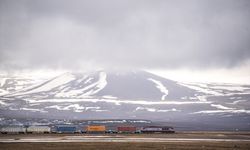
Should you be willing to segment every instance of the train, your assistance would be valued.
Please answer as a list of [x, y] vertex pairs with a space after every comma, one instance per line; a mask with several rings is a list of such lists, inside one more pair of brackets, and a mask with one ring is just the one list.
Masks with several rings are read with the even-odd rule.
[[107, 126], [103, 125], [91, 125], [83, 126], [75, 125], [71, 125], [63, 125], [40, 126], [36, 125], [28, 126], [5, 126], [0, 128], [0, 133], [3, 134], [47, 134], [51, 133], [64, 134], [62, 133], [69, 134], [85, 134], [83, 133], [90, 134], [110, 134], [112, 133], [123, 134], [127, 133], [132, 134], [137, 134], [144, 133], [148, 134], [149, 133], [153, 134], [158, 133], [175, 133], [174, 128], [169, 126], [145, 126], [141, 127], [131, 126], [117, 126], [111, 129]]
[[144, 133], [174, 133], [175, 132], [173, 127], [167, 126], [145, 126], [147, 127], [142, 127], [141, 132]]
[[48, 126], [29, 126], [26, 128], [26, 132], [29, 133], [50, 133], [51, 132], [51, 128]]
[[87, 126], [86, 131], [85, 129], [86, 133], [106, 133], [106, 126], [102, 125], [89, 125], [91, 126]]
[[77, 130], [77, 126], [73, 125], [57, 125], [54, 127], [57, 129], [52, 132], [54, 133], [80, 133], [80, 130]]
[[2, 127], [0, 131], [2, 134], [12, 133], [13, 134], [22, 134], [27, 133], [27, 128], [20, 126], [5, 126], [7, 127]]

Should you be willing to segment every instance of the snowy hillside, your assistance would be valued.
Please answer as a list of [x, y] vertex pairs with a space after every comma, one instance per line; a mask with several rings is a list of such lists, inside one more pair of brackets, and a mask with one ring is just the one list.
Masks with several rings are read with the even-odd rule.
[[215, 84], [199, 83], [182, 83], [169, 80], [144, 71], [117, 73], [110, 73], [101, 71], [83, 74], [77, 73], [65, 73], [50, 79], [36, 81], [24, 78], [8, 77], [1, 77], [1, 81], [0, 92], [1, 92], [0, 101], [1, 117], [32, 117], [63, 118], [95, 119], [106, 118], [138, 118], [170, 121], [213, 120], [221, 120], [221, 119], [245, 122], [250, 119], [250, 85]]

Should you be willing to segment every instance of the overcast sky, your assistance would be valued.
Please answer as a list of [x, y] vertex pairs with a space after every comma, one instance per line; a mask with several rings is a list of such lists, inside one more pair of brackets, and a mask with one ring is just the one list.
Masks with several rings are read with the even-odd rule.
[[250, 66], [250, 0], [66, 0], [0, 0], [0, 70], [7, 70], [38, 69], [65, 69], [74, 70], [103, 68], [128, 69], [148, 69], [153, 70], [158, 69], [162, 70], [181, 69], [193, 69], [201, 71], [205, 69], [233, 69], [244, 66]]

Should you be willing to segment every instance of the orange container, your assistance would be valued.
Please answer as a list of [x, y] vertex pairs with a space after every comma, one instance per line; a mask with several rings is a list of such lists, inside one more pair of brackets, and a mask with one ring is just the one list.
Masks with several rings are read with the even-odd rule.
[[106, 131], [106, 127], [101, 125], [96, 126], [98, 125], [91, 125], [87, 127], [87, 132], [105, 132]]

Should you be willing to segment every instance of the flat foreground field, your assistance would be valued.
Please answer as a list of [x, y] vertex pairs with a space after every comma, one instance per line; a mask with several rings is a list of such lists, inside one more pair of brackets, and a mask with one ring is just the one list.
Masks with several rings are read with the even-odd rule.
[[97, 149], [126, 150], [136, 150], [143, 149], [141, 150], [160, 149], [171, 149], [175, 150], [182, 149], [208, 149], [212, 150], [216, 149], [221, 150], [227, 149], [238, 150], [250, 150], [250, 132], [178, 132], [174, 134], [106, 134], [102, 135], [98, 134], [94, 135], [78, 134], [38, 134], [16, 135], [0, 135], [0, 149], [3, 150], [45, 150], [90, 150]]
[[82, 143], [74, 142], [72, 143], [1, 143], [0, 145], [0, 149], [3, 150], [97, 150], [95, 149], [102, 150], [150, 150], [154, 149], [158, 150], [163, 149], [170, 149], [177, 150], [181, 149], [198, 150], [217, 150], [215, 149], [222, 150], [249, 150], [250, 148], [250, 143], [248, 142], [179, 142], [158, 142], [151, 142], [153, 143], [147, 142], [146, 143], [140, 142], [111, 142], [113, 143], [107, 142], [86, 142]]

